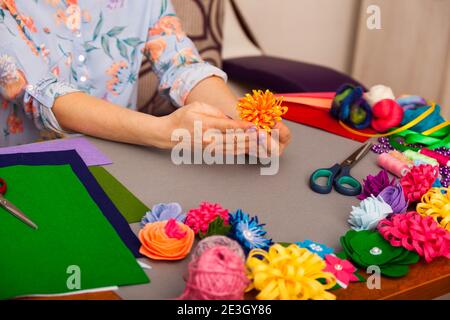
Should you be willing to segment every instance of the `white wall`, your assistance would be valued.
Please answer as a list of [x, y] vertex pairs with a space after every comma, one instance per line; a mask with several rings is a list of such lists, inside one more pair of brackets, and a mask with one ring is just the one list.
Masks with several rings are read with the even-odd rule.
[[328, 66], [341, 71], [349, 72], [351, 65], [356, 25], [359, 12], [358, 0], [237, 0], [238, 5], [266, 54], [278, 56]]

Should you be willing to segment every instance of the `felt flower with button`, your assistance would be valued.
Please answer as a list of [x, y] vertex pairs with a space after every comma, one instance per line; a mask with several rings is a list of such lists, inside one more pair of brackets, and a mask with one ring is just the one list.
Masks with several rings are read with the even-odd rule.
[[406, 214], [393, 216], [391, 219], [386, 219], [380, 222], [378, 229], [380, 233], [385, 239], [389, 241], [392, 246], [399, 247], [403, 247], [408, 250], [415, 251], [421, 256], [423, 256], [428, 263], [439, 257], [445, 257], [450, 259], [450, 233], [442, 228], [430, 217], [423, 217], [416, 212], [410, 212]]
[[326, 246], [326, 245], [311, 241], [312, 240], [304, 240], [306, 241], [296, 243], [299, 247], [308, 249], [310, 251], [317, 254], [319, 256], [323, 259], [324, 259], [326, 255], [332, 254], [334, 251], [334, 249]]
[[141, 222], [142, 225], [146, 225], [146, 224], [160, 221], [164, 221], [172, 219], [182, 222], [186, 221], [186, 215], [182, 211], [181, 205], [178, 203], [170, 203], [166, 204], [162, 203], [153, 206], [151, 211], [148, 211], [143, 218]]
[[350, 261], [341, 259], [336, 256], [331, 254], [326, 254], [325, 259], [327, 265], [324, 271], [333, 274], [336, 278], [337, 284], [344, 289], [347, 288], [350, 282], [356, 282], [360, 280], [355, 274], [357, 270]]
[[341, 237], [340, 241], [345, 253], [346, 257], [362, 268], [367, 268], [370, 266], [378, 266], [382, 274], [389, 277], [401, 277], [406, 275], [409, 271], [409, 265], [419, 262], [419, 257], [417, 253], [405, 249], [401, 247], [394, 247], [377, 232], [373, 231], [362, 231], [358, 232], [350, 229], [345, 235]]
[[398, 184], [394, 186], [389, 186], [382, 191], [379, 195], [380, 199], [381, 198], [391, 207], [394, 214], [405, 213], [408, 207], [409, 203], [406, 199], [401, 185]]
[[380, 197], [374, 198], [376, 197], [372, 196], [362, 201], [359, 207], [353, 207], [348, 221], [354, 230], [358, 231], [367, 230], [375, 230], [379, 222], [389, 216], [393, 211], [391, 207]]
[[363, 182], [363, 190], [362, 194], [358, 196], [358, 200], [363, 200], [369, 197], [373, 196], [377, 196], [386, 188], [395, 184], [395, 178], [390, 181], [388, 174], [386, 170], [382, 170], [375, 176], [369, 175]]
[[237, 241], [243, 248], [246, 253], [254, 249], [260, 249], [267, 250], [272, 244], [272, 240], [265, 237], [267, 232], [264, 228], [264, 224], [259, 224], [258, 218], [257, 216], [250, 218], [250, 216], [241, 210], [239, 208], [234, 214], [230, 214], [229, 221], [231, 226], [231, 230], [229, 236], [233, 239]]

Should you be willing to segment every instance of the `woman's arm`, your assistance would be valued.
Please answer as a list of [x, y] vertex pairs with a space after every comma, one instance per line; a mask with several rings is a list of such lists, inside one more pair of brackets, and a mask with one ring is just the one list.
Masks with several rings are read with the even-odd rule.
[[171, 141], [172, 132], [176, 129], [183, 128], [188, 130], [193, 137], [194, 127], [194, 122], [201, 121], [204, 130], [215, 128], [225, 133], [227, 129], [248, 129], [252, 127], [251, 123], [230, 119], [218, 109], [207, 104], [195, 102], [179, 109], [171, 115], [159, 118], [146, 114], [137, 112], [79, 92], [58, 97], [55, 101], [53, 111], [59, 123], [64, 129], [85, 134], [104, 139], [128, 143], [161, 148], [171, 148], [175, 143]]

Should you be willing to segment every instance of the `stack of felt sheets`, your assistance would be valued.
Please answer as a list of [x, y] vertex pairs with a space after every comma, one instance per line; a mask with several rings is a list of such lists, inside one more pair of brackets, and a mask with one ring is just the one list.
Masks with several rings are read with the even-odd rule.
[[54, 145], [50, 143], [39, 143], [32, 147], [0, 148], [0, 177], [8, 182], [8, 190], [5, 197], [19, 208], [39, 226], [38, 230], [33, 230], [0, 207], [0, 299], [37, 295], [70, 294], [86, 291], [128, 285], [148, 283], [150, 281], [135, 258], [140, 258], [139, 250], [140, 242], [130, 228], [129, 223], [138, 221], [148, 208], [134, 196], [103, 168], [85, 165], [107, 164], [111, 161], [102, 155], [84, 138], [67, 140], [63, 142], [59, 141]]

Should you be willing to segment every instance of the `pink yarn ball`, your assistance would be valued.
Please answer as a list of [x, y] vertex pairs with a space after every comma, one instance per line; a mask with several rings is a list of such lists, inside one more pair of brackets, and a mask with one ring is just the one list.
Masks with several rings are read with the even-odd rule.
[[243, 300], [246, 288], [249, 283], [245, 270], [245, 264], [241, 257], [227, 247], [221, 246], [217, 246], [207, 250], [197, 259], [190, 262], [189, 267], [189, 274], [184, 293], [177, 299], [182, 300]]
[[372, 128], [378, 132], [384, 133], [391, 129], [400, 125], [403, 119], [404, 112], [402, 107], [394, 100], [390, 99], [384, 99], [376, 103], [375, 103], [372, 109], [373, 113]]
[[215, 235], [217, 236], [211, 236], [204, 239], [199, 242], [191, 255], [191, 259], [194, 260], [198, 259], [205, 251], [212, 248], [217, 246], [221, 246], [226, 247], [236, 254], [244, 261], [246, 260], [245, 254], [242, 248], [239, 243], [232, 239], [225, 236]]
[[229, 214], [228, 210], [223, 208], [218, 204], [213, 204], [206, 202], [202, 202], [198, 208], [189, 210], [187, 213], [187, 217], [185, 223], [187, 225], [197, 234], [201, 231], [201, 232], [206, 233], [208, 229], [209, 224], [215, 220], [219, 216], [223, 219], [225, 224], [228, 224], [229, 218]]

